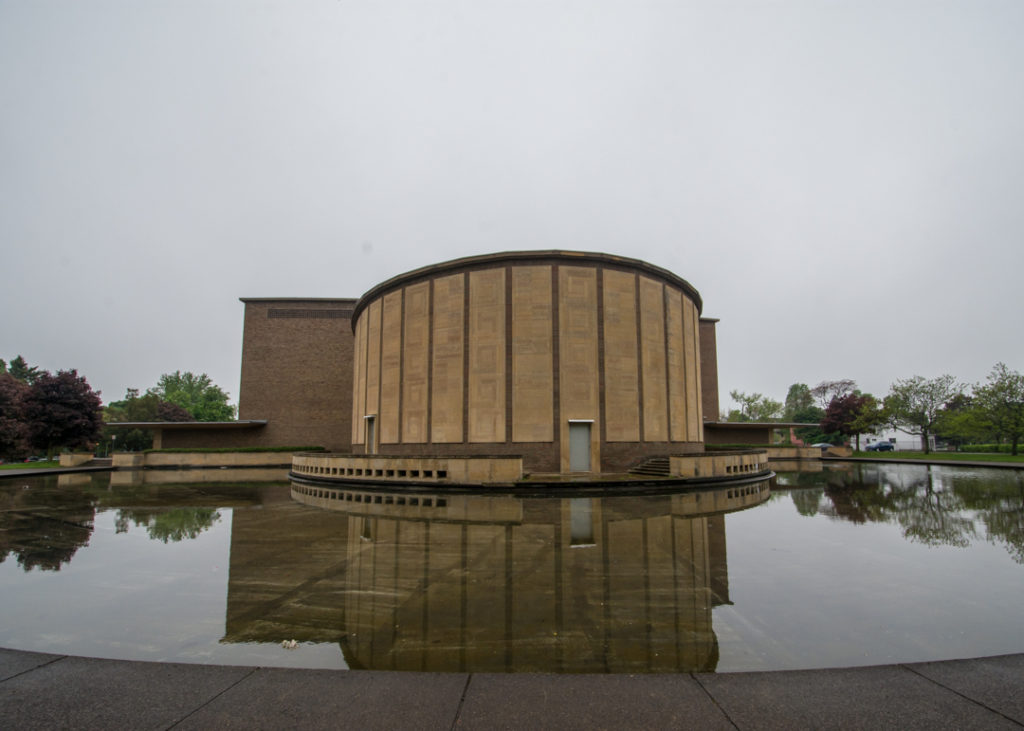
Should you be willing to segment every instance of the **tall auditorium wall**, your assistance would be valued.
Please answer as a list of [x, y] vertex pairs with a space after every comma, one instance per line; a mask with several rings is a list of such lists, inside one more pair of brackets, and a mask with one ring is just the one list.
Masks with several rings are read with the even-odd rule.
[[[461, 455], [521, 455], [529, 472], [623, 471], [646, 456], [703, 450], [699, 328], [700, 296], [688, 283], [671, 273], [640, 261], [606, 255], [563, 252], [512, 252], [464, 259], [428, 267], [393, 278], [372, 289], [356, 304], [352, 328], [354, 353], [350, 436], [354, 453]], [[571, 458], [570, 440], [589, 439], [588, 470]]]

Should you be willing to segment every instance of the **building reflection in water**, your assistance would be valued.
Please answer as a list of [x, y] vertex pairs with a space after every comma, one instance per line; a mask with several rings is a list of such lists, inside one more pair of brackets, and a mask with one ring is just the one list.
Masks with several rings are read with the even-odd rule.
[[[430, 671], [642, 672], [714, 671], [717, 661], [717, 642], [712, 627], [712, 607], [729, 602], [724, 513], [762, 503], [770, 494], [767, 482], [667, 495], [579, 497], [536, 497], [390, 493], [292, 484], [290, 506], [280, 492], [273, 511], [234, 511], [226, 641], [338, 641], [351, 668]], [[298, 502], [326, 509], [311, 511]]]

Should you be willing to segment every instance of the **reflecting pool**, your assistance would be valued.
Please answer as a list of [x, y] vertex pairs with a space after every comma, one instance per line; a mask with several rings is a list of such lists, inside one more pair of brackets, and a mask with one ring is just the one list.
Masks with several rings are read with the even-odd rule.
[[600, 492], [587, 496], [389, 492], [368, 488], [334, 490], [284, 483], [215, 483], [189, 475], [185, 484], [146, 483], [119, 473], [0, 479], [0, 647], [115, 658], [251, 665], [444, 671], [653, 672], [789, 669], [946, 659], [1024, 651], [1024, 471], [846, 463], [811, 472], [781, 472], [773, 482], [642, 496]]

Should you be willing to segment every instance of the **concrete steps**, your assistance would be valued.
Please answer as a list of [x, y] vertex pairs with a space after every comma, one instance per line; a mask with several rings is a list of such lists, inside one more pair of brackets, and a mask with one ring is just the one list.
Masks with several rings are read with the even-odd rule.
[[659, 457], [651, 457], [629, 470], [629, 474], [637, 475], [667, 477], [670, 476], [670, 458], [665, 456]]

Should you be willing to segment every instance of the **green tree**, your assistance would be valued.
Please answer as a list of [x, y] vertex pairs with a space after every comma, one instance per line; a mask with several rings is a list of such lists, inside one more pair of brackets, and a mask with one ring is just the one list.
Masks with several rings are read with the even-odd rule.
[[205, 373], [198, 375], [188, 372], [176, 371], [172, 374], [162, 374], [156, 387], [150, 389], [147, 393], [156, 395], [159, 399], [182, 407], [197, 421], [227, 421], [234, 418], [235, 408], [228, 403], [228, 394], [212, 382]]
[[740, 405], [740, 409], [730, 411], [727, 417], [727, 421], [752, 422], [759, 422], [775, 420], [781, 416], [784, 408], [782, 403], [771, 399], [759, 393], [748, 394], [734, 390], [730, 392], [730, 397]]
[[873, 396], [855, 391], [832, 399], [821, 422], [821, 429], [826, 432], [835, 432], [847, 437], [855, 437], [856, 449], [860, 451], [860, 434], [873, 431], [887, 421], [877, 401]]
[[786, 397], [783, 417], [784, 421], [812, 424], [817, 426], [795, 428], [794, 432], [796, 437], [806, 444], [810, 444], [823, 442], [838, 443], [840, 435], [836, 433], [828, 433], [822, 430], [819, 425], [825, 413], [824, 409], [818, 406], [811, 390], [805, 383], [795, 383], [790, 386]]
[[23, 418], [28, 428], [30, 444], [52, 456], [55, 449], [62, 447], [76, 448], [89, 447], [101, 437], [102, 423], [102, 406], [98, 392], [93, 391], [84, 377], [79, 377], [76, 370], [63, 370], [54, 375], [44, 371], [29, 388], [23, 400]]
[[856, 445], [859, 452], [860, 446], [860, 435], [873, 432], [885, 426], [888, 420], [887, 415], [881, 403], [870, 394], [864, 394], [865, 398], [850, 425], [856, 437]]
[[927, 379], [916, 375], [911, 378], [896, 381], [891, 387], [890, 394], [885, 398], [884, 407], [888, 421], [895, 427], [909, 434], [921, 436], [924, 453], [930, 452], [929, 437], [933, 435], [941, 417], [943, 407], [962, 391], [961, 387], [951, 375], [943, 375], [933, 379]]
[[109, 423], [122, 421], [133, 422], [185, 421], [192, 421], [193, 417], [187, 410], [176, 404], [164, 401], [155, 393], [151, 391], [139, 397], [139, 389], [128, 389], [125, 398], [119, 401], [112, 402], [105, 408], [105, 420]]
[[1000, 441], [1005, 440], [1010, 441], [1012, 454], [1017, 456], [1019, 444], [1024, 433], [1024, 375], [1009, 369], [1004, 363], [997, 363], [989, 374], [987, 384], [974, 387], [974, 400], [982, 416], [991, 426]]
[[801, 421], [797, 417], [797, 413], [802, 413], [815, 406], [815, 401], [810, 389], [806, 384], [800, 383], [794, 383], [789, 388], [785, 401], [783, 418], [787, 421]]
[[109, 446], [115, 444], [127, 451], [139, 451], [151, 448], [153, 443], [153, 435], [150, 430], [133, 427], [119, 427], [115, 425], [120, 422], [144, 422], [191, 421], [195, 418], [182, 407], [162, 400], [155, 393], [149, 392], [140, 397], [138, 389], [128, 389], [124, 399], [109, 403], [104, 411], [104, 442]]
[[959, 394], [945, 404], [940, 414], [935, 433], [939, 437], [950, 443], [955, 443], [958, 447], [967, 442], [982, 443], [994, 439], [993, 430], [978, 405], [973, 398], [964, 394]]
[[18, 380], [29, 385], [33, 384], [44, 372], [37, 367], [29, 366], [22, 356], [18, 354], [6, 367], [6, 372]]

